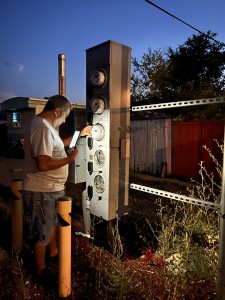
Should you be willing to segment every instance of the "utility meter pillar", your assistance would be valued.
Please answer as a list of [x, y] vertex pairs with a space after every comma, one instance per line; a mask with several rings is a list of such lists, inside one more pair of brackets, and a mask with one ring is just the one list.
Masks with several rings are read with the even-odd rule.
[[92, 135], [86, 139], [86, 186], [88, 206], [92, 214], [108, 221], [119, 217], [127, 213], [128, 203], [129, 175], [130, 139], [130, 76], [131, 48], [110, 40], [106, 42], [86, 50], [86, 106], [88, 123], [93, 124]]

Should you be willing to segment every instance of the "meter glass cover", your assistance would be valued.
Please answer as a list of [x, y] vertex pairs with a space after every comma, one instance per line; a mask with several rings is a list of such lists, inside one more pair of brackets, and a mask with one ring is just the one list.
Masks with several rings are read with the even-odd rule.
[[105, 134], [105, 131], [103, 125], [102, 125], [98, 123], [94, 125], [93, 126], [91, 130], [91, 134], [92, 138], [98, 141], [102, 140]]
[[91, 107], [93, 112], [97, 114], [102, 114], [105, 108], [105, 103], [103, 99], [93, 99], [91, 102]]
[[104, 72], [102, 71], [98, 71], [96, 70], [91, 73], [90, 81], [91, 79], [91, 84], [94, 86], [98, 87], [102, 87], [104, 85], [106, 77]]
[[100, 175], [96, 175], [94, 179], [94, 184], [95, 188], [98, 193], [103, 193], [105, 189], [105, 183], [104, 178]]
[[96, 150], [94, 156], [94, 161], [97, 166], [102, 167], [103, 167], [106, 161], [104, 153], [102, 150]]

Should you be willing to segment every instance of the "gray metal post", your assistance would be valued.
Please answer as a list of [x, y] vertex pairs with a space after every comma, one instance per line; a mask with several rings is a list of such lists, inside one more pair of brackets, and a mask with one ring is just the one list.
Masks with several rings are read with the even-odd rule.
[[91, 228], [91, 224], [90, 207], [90, 203], [88, 206], [89, 199], [87, 199], [87, 195], [86, 188], [82, 193], [82, 203], [83, 213], [84, 227], [84, 231], [86, 235], [90, 235]]
[[223, 167], [221, 193], [221, 211], [220, 226], [219, 247], [219, 257], [218, 266], [217, 283], [216, 290], [217, 294], [217, 298], [221, 300], [225, 300], [225, 127], [224, 130], [224, 141], [223, 162]]

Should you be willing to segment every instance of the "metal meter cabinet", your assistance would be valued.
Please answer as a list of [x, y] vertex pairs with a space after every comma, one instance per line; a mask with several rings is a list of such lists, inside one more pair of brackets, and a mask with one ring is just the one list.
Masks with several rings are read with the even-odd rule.
[[88, 123], [93, 124], [92, 135], [86, 139], [86, 189], [88, 205], [92, 214], [102, 218], [107, 221], [117, 218], [125, 214], [128, 208], [129, 170], [130, 136], [130, 74], [131, 48], [110, 40], [106, 42], [86, 50], [86, 106]]

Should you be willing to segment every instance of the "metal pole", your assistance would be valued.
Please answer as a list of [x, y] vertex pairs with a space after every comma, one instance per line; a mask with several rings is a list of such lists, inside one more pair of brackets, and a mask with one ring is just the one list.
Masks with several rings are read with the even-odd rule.
[[217, 294], [217, 298], [221, 300], [225, 300], [225, 126], [224, 128], [224, 138], [223, 159], [223, 171], [222, 176], [221, 197], [221, 211], [220, 226], [219, 247], [219, 255], [218, 266], [217, 283], [216, 290]]
[[59, 297], [68, 297], [71, 292], [71, 221], [72, 199], [69, 197], [65, 197], [58, 200], [58, 205], [59, 227]]
[[82, 204], [83, 214], [84, 226], [84, 230], [85, 234], [86, 234], [90, 235], [91, 225], [90, 208], [90, 202], [88, 196], [87, 198], [87, 193], [86, 188], [82, 193]]
[[12, 221], [12, 244], [13, 250], [20, 252], [22, 251], [23, 241], [23, 212], [22, 193], [21, 194], [22, 186], [22, 181], [19, 179], [15, 179], [11, 181], [11, 183], [12, 201], [11, 201]]
[[66, 56], [63, 54], [59, 54], [58, 57], [58, 71], [59, 95], [66, 97]]

